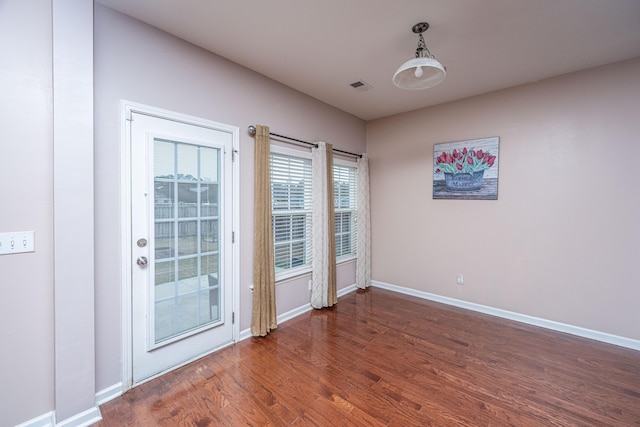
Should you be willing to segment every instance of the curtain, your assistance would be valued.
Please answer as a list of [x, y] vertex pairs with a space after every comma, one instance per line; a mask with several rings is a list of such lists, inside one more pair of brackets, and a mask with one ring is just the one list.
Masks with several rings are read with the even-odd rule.
[[358, 187], [357, 202], [357, 219], [358, 229], [357, 252], [356, 285], [358, 288], [365, 289], [371, 285], [371, 252], [370, 229], [370, 202], [369, 179], [369, 171], [367, 154], [365, 152], [357, 161], [357, 183]]
[[330, 307], [337, 303], [336, 270], [334, 210], [333, 167], [333, 146], [324, 142], [319, 142], [317, 147], [312, 150], [312, 165], [313, 209], [312, 219], [313, 235], [312, 281], [311, 302], [312, 307], [319, 309], [325, 307]]
[[271, 186], [270, 173], [270, 140], [269, 127], [256, 125], [254, 168], [254, 241], [253, 298], [251, 332], [253, 336], [264, 336], [277, 327], [277, 320], [275, 300], [275, 283], [274, 254], [272, 222]]

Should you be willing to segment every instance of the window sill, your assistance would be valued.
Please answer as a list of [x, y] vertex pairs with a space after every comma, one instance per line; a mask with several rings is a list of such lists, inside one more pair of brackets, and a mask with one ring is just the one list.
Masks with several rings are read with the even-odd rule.
[[336, 263], [338, 265], [343, 264], [349, 262], [356, 261], [357, 259], [357, 255], [348, 255], [346, 256], [337, 258]]
[[275, 280], [277, 285], [281, 282], [285, 282], [299, 277], [311, 273], [312, 269], [310, 265], [303, 266], [279, 272], [275, 274]]
[[[312, 273], [312, 269], [310, 265], [303, 266], [278, 272], [275, 275], [276, 286], [281, 283], [296, 279], [302, 276]], [[350, 262], [354, 262], [358, 259], [356, 255], [349, 255], [336, 259], [336, 265], [340, 265], [345, 264]]]

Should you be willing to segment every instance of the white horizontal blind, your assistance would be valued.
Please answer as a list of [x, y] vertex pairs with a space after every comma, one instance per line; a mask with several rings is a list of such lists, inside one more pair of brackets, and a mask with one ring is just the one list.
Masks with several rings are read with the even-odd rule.
[[274, 236], [275, 266], [276, 273], [290, 269], [311, 264], [311, 214], [312, 210], [311, 159], [272, 152], [270, 158], [271, 172], [272, 216]]
[[334, 175], [335, 230], [336, 250], [336, 256], [337, 258], [356, 254], [357, 244], [357, 224], [356, 220], [357, 182], [357, 171], [355, 166], [334, 165], [333, 171]]

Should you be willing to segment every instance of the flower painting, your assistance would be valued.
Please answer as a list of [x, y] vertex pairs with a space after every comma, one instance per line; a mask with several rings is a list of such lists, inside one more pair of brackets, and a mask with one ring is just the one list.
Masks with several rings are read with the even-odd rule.
[[434, 144], [434, 156], [433, 199], [478, 199], [497, 200], [498, 177], [499, 137], [486, 138], [439, 144]]

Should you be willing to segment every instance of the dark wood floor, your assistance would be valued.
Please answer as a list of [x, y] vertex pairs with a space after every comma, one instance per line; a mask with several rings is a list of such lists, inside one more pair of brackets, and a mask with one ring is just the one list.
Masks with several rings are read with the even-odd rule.
[[266, 338], [246, 340], [140, 386], [101, 407], [103, 419], [97, 426], [351, 426], [604, 426], [640, 426], [640, 352], [442, 305], [375, 288], [351, 293], [341, 298], [336, 307], [304, 314], [281, 325]]

